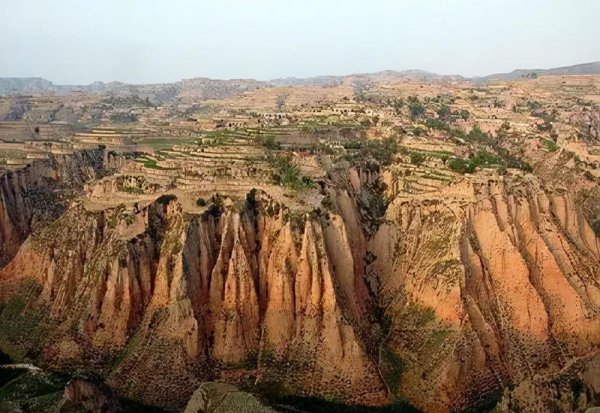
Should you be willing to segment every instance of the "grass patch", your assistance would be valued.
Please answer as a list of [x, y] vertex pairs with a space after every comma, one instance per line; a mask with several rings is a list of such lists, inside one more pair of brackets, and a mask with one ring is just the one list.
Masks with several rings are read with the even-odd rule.
[[555, 152], [559, 148], [557, 144], [553, 141], [548, 139], [543, 139], [542, 142], [542, 144], [547, 151], [551, 152]]
[[129, 186], [131, 187], [126, 187], [124, 188], [124, 192], [132, 194], [144, 194], [144, 190], [140, 188], [136, 187], [133, 187]]

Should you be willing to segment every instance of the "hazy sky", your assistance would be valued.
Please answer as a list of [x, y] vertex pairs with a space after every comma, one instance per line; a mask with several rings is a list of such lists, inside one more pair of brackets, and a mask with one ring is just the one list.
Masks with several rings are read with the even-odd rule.
[[0, 0], [0, 76], [40, 76], [59, 84], [84, 84], [97, 80], [108, 81], [115, 80], [138, 83], [165, 82], [194, 77], [270, 79], [291, 76], [302, 77], [330, 74], [344, 74], [385, 70], [423, 69], [443, 74], [482, 75], [520, 68], [545, 68], [600, 60], [600, 0], [218, 0]]

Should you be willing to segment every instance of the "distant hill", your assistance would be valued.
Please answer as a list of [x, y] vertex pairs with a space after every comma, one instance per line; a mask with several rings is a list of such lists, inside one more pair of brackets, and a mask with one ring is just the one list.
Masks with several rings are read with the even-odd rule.
[[344, 82], [349, 82], [353, 84], [362, 82], [383, 83], [406, 80], [410, 80], [426, 82], [470, 80], [476, 82], [486, 82], [496, 80], [513, 80], [548, 75], [567, 75], [600, 74], [600, 62], [582, 64], [548, 69], [518, 69], [508, 73], [500, 73], [481, 77], [467, 78], [457, 75], [442, 75], [420, 70], [393, 71], [389, 70], [373, 73], [356, 74], [335, 76], [319, 76], [307, 78], [283, 78], [266, 81], [259, 81], [252, 79], [236, 79], [224, 80], [204, 78], [185, 79], [174, 83], [152, 84], [130, 84], [119, 82], [95, 82], [88, 85], [57, 85], [45, 79], [36, 77], [22, 78], [0, 78], [0, 95], [13, 94], [42, 93], [46, 92], [59, 93], [68, 93], [78, 91], [92, 93], [113, 93], [117, 95], [129, 95], [136, 94], [157, 103], [171, 100], [178, 96], [187, 96], [198, 100], [219, 99], [254, 90], [261, 87], [294, 86], [302, 85], [323, 86]]
[[174, 83], [154, 84], [130, 84], [119, 82], [112, 82], [106, 83], [98, 81], [87, 85], [57, 85], [43, 78], [0, 78], [0, 95], [16, 94], [20, 95], [34, 93], [53, 93], [62, 94], [74, 92], [99, 93], [108, 93], [118, 96], [127, 96], [136, 95], [142, 98], [147, 98], [154, 103], [167, 102], [179, 97], [184, 96], [197, 100], [220, 99], [254, 90], [259, 87], [268, 86], [270, 83], [247, 79], [222, 80], [202, 78], [185, 79]]
[[600, 74], [600, 62], [589, 63], [546, 69], [517, 69], [509, 73], [501, 73], [480, 77], [473, 78], [472, 80], [478, 82], [486, 82], [496, 80], [517, 80], [525, 78], [529, 78], [538, 76], [553, 75], [581, 75]]
[[380, 72], [334, 76], [321, 76], [306, 78], [296, 78], [292, 77], [288, 78], [274, 79], [268, 82], [272, 86], [285, 86], [308, 85], [314, 86], [325, 85], [342, 82], [348, 80], [354, 81], [359, 80], [366, 80], [377, 83], [389, 81], [411, 80], [428, 82], [429, 81], [437, 81], [466, 80], [462, 76], [454, 75], [441, 75], [421, 70], [411, 70], [399, 71], [388, 70]]
[[36, 77], [30, 77], [26, 78], [0, 78], [0, 94], [7, 94], [12, 92], [17, 93], [46, 91], [51, 89], [53, 85], [52, 82], [42, 78]]

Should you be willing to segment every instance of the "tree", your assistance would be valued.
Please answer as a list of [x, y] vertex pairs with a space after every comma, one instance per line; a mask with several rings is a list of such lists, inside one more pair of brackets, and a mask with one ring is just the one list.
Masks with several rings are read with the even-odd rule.
[[287, 96], [283, 95], [278, 95], [276, 99], [276, 107], [278, 111], [281, 111], [283, 107], [285, 104]]
[[411, 117], [413, 118], [417, 118], [421, 117], [425, 114], [426, 110], [419, 100], [418, 97], [409, 97], [409, 105], [408, 105]]
[[445, 104], [442, 104], [438, 110], [436, 111], [439, 117], [440, 118], [445, 120], [450, 114], [451, 112], [449, 106]]
[[473, 173], [475, 170], [477, 165], [473, 162], [467, 159], [459, 158], [452, 158], [448, 163], [448, 167], [452, 170], [456, 172], [464, 174], [465, 173]]
[[417, 165], [417, 166], [422, 164], [426, 159], [426, 157], [424, 154], [417, 152], [412, 152], [410, 156], [410, 160], [412, 164]]
[[488, 134], [484, 133], [481, 129], [479, 125], [475, 125], [473, 129], [467, 134], [466, 138], [471, 141], [477, 141], [481, 142], [488, 141], [490, 137], [489, 136]]

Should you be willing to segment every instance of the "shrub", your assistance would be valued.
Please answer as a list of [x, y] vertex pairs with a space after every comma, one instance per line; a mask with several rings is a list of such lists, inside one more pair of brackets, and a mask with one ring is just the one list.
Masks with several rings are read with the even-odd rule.
[[343, 141], [343, 145], [344, 149], [360, 149], [364, 147], [363, 142], [355, 140], [350, 141], [344, 142]]
[[412, 152], [410, 156], [410, 162], [415, 165], [420, 165], [426, 160], [426, 156], [424, 154], [417, 152]]
[[124, 216], [124, 220], [128, 226], [134, 223], [135, 217], [133, 215], [129, 214], [128, 214]]
[[424, 134], [425, 134], [425, 130], [423, 128], [416, 126], [413, 130], [413, 134], [416, 136], [420, 136]]
[[196, 201], [196, 205], [200, 207], [204, 207], [207, 204], [205, 199], [200, 197]]
[[216, 194], [212, 196], [210, 200], [211, 204], [209, 206], [206, 211], [207, 214], [211, 215], [215, 218], [219, 218], [223, 212], [224, 204], [222, 197], [218, 194]]
[[409, 106], [408, 104], [410, 115], [414, 118], [418, 118], [424, 115], [426, 111], [425, 107], [421, 104], [418, 98], [419, 97], [409, 97]]
[[264, 136], [260, 135], [256, 137], [257, 144], [258, 143], [267, 149], [271, 150], [275, 150], [280, 149], [280, 143], [276, 142], [273, 136], [268, 135]]
[[309, 188], [314, 186], [314, 182], [308, 177], [303, 177], [299, 168], [295, 165], [292, 162], [291, 156], [279, 157], [275, 162], [276, 170], [275, 182], [280, 185], [295, 190], [299, 190]]
[[471, 159], [471, 162], [475, 163], [476, 166], [481, 166], [500, 165], [504, 161], [494, 154], [487, 151], [483, 150], [479, 151], [475, 157]]
[[357, 141], [345, 143], [344, 146], [347, 149], [361, 149], [356, 153], [352, 154], [349, 158], [354, 162], [367, 160], [370, 159], [374, 159], [381, 165], [389, 165], [392, 163], [394, 154], [398, 152], [398, 146], [397, 141], [393, 138], [387, 138], [382, 140], [368, 140], [363, 142]]
[[464, 174], [465, 173], [473, 173], [476, 169], [476, 164], [468, 159], [458, 158], [454, 158], [448, 161], [448, 167], [452, 170], [456, 172]]
[[543, 139], [542, 143], [546, 150], [547, 150], [550, 152], [554, 152], [559, 149], [558, 148], [558, 147], [554, 141], [547, 139]]
[[482, 142], [489, 141], [490, 139], [489, 135], [483, 132], [479, 126], [480, 125], [475, 125], [473, 129], [466, 135], [466, 139], [473, 141]]
[[445, 104], [442, 104], [438, 110], [436, 112], [441, 119], [445, 119], [449, 116], [451, 112], [449, 106]]
[[219, 218], [220, 217], [222, 212], [220, 207], [216, 204], [211, 204], [207, 209], [207, 213], [215, 218]]
[[466, 135], [463, 130], [459, 129], [451, 129], [449, 132], [449, 136], [453, 138], [466, 139]]
[[584, 173], [584, 177], [590, 181], [595, 181], [595, 177], [591, 172], [586, 170]]
[[440, 130], [449, 131], [450, 129], [447, 123], [441, 120], [432, 118], [427, 118], [425, 123], [427, 127], [434, 129]]
[[258, 192], [256, 188], [253, 188], [247, 193], [246, 198], [245, 205], [248, 210], [255, 210], [257, 205], [257, 201], [256, 197], [257, 193]]
[[129, 186], [124, 188], [124, 191], [131, 194], [144, 194], [144, 190], [141, 188], [136, 187], [132, 186]]

